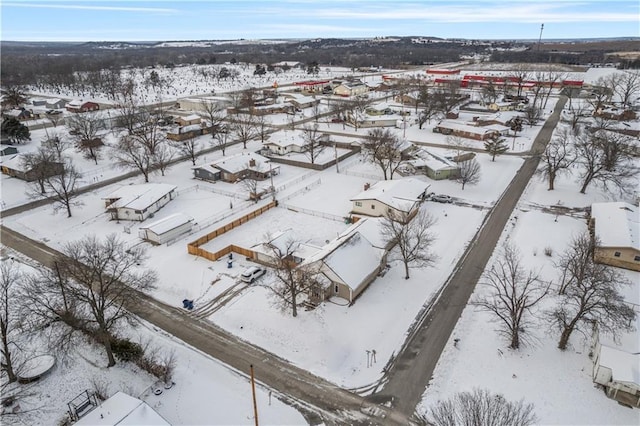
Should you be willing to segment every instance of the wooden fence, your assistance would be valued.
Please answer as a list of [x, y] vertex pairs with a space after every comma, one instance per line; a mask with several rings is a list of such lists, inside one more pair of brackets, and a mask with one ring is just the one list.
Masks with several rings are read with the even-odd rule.
[[230, 245], [214, 253], [208, 251], [200, 247], [217, 237], [237, 227], [262, 214], [266, 211], [276, 206], [276, 201], [272, 202], [237, 219], [189, 243], [187, 246], [188, 253], [214, 261], [228, 254], [232, 251], [247, 257], [253, 257], [253, 251], [234, 245]]

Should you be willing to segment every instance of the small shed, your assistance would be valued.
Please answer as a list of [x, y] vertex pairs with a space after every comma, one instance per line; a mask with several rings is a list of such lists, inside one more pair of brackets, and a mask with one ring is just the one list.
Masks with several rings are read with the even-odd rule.
[[196, 114], [191, 114], [189, 115], [175, 118], [175, 122], [176, 124], [183, 127], [198, 124], [200, 124], [201, 120], [202, 120], [200, 116]]
[[139, 236], [144, 240], [157, 244], [162, 244], [175, 238], [191, 231], [193, 224], [193, 218], [183, 213], [176, 213], [139, 228]]

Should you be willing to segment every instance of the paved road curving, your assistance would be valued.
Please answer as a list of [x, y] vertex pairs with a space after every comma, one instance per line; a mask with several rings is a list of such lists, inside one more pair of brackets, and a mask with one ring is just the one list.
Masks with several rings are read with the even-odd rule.
[[[343, 424], [373, 424], [406, 425], [409, 421], [406, 416], [386, 407], [372, 407], [365, 399], [290, 363], [274, 354], [253, 345], [209, 322], [196, 319], [183, 310], [160, 302], [140, 292], [136, 299], [127, 303], [126, 308], [139, 317], [205, 353], [241, 372], [248, 376], [250, 365], [253, 365], [257, 380], [278, 392], [283, 400], [300, 409], [310, 423]], [[51, 265], [55, 256], [60, 253], [40, 242], [31, 239], [6, 227], [0, 226], [0, 237], [3, 244], [16, 250], [44, 265]]]
[[409, 416], [413, 413], [423, 394], [425, 387], [431, 379], [439, 358], [481, 275], [496, 245], [507, 222], [526, 187], [537, 168], [540, 157], [551, 137], [566, 101], [564, 96], [557, 104], [553, 113], [545, 123], [535, 140], [531, 152], [532, 156], [527, 158], [499, 200], [486, 217], [482, 226], [456, 266], [453, 273], [445, 284], [438, 298], [432, 306], [426, 306], [416, 320], [402, 349], [390, 364], [384, 379], [385, 383], [381, 391], [371, 397], [372, 401], [381, 402], [391, 401], [393, 407]]

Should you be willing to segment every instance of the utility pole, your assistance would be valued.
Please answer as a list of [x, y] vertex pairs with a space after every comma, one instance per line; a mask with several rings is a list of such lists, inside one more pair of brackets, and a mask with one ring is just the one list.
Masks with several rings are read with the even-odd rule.
[[252, 363], [250, 366], [250, 373], [252, 389], [253, 403], [254, 412], [255, 426], [259, 426], [258, 415], [257, 406], [256, 395], [255, 386], [254, 371]]
[[540, 51], [541, 41], [542, 34], [544, 27], [544, 23], [541, 24], [539, 39], [537, 48], [538, 52]]

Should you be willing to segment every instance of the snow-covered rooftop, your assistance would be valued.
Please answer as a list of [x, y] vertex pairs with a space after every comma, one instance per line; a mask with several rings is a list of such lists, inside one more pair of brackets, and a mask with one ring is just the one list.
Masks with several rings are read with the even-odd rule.
[[640, 250], [640, 212], [637, 206], [622, 202], [612, 202], [610, 203], [594, 203], [591, 207], [591, 216], [595, 221], [595, 235], [599, 239], [601, 247], [627, 247]]
[[157, 235], [161, 235], [172, 230], [189, 222], [193, 221], [193, 218], [183, 213], [175, 213], [159, 220], [153, 222], [145, 226], [141, 226], [140, 229], [147, 229], [153, 232]]
[[177, 188], [176, 185], [157, 183], [147, 183], [135, 185], [124, 185], [103, 198], [106, 200], [117, 199], [107, 207], [111, 208], [127, 208], [139, 210], [143, 210], [152, 205], [166, 195]]
[[[266, 171], [268, 168], [269, 159], [253, 152], [246, 152], [232, 156], [223, 158], [210, 165], [216, 168], [231, 173], [237, 173], [243, 170], [249, 170]], [[249, 165], [251, 160], [255, 160], [255, 166], [250, 167]]]
[[164, 418], [144, 402], [138, 399], [119, 391], [83, 417], [74, 425], [90, 425], [94, 426], [107, 425], [171, 425]]
[[443, 120], [436, 126], [443, 128], [475, 134], [483, 135], [492, 132], [496, 130], [488, 127], [483, 127], [477, 126], [463, 122], [452, 120]]
[[601, 346], [599, 363], [603, 366], [610, 368], [612, 372], [612, 379], [619, 382], [627, 382], [640, 384], [640, 354], [632, 354], [619, 349], [603, 345]]
[[195, 114], [191, 114], [189, 115], [177, 118], [186, 121], [192, 121], [197, 120], [197, 121], [201, 120], [201, 117], [199, 115]]
[[446, 158], [433, 153], [426, 150], [427, 149], [419, 148], [414, 154], [415, 158], [406, 162], [416, 167], [427, 167], [432, 170], [436, 171], [449, 170], [454, 170], [458, 168], [457, 164], [450, 160]]
[[382, 218], [366, 217], [360, 219], [343, 232], [340, 236], [341, 237], [347, 236], [355, 232], [359, 232], [363, 236], [375, 247], [379, 248], [383, 248], [387, 245], [384, 239], [381, 226]]
[[292, 145], [300, 146], [301, 147], [306, 145], [305, 137], [304, 136], [304, 132], [299, 130], [295, 130], [291, 131], [277, 132], [271, 134], [265, 144], [266, 145], [272, 144], [277, 146], [286, 147]]
[[368, 275], [380, 265], [381, 260], [384, 255], [384, 250], [374, 247], [361, 233], [356, 231], [345, 239], [338, 239], [340, 245], [328, 254], [324, 261], [326, 265], [338, 275], [346, 285], [355, 290], [360, 286]]
[[368, 189], [353, 197], [350, 201], [365, 200], [376, 200], [394, 208], [399, 210], [408, 212], [419, 199], [429, 185], [423, 181], [413, 178], [404, 178], [404, 179], [380, 181], [373, 185]]

